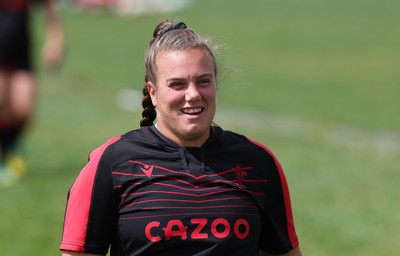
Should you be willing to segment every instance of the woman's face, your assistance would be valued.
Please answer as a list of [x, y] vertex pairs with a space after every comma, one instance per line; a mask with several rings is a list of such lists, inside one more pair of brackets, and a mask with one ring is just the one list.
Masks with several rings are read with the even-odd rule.
[[213, 120], [216, 110], [216, 80], [213, 60], [209, 53], [203, 49], [191, 49], [193, 50], [181, 51], [159, 52], [156, 57], [157, 85], [155, 85], [151, 82], [146, 83], [153, 103], [157, 111], [157, 127], [160, 132], [179, 145], [187, 147], [199, 147], [208, 139], [210, 131], [210, 126]]

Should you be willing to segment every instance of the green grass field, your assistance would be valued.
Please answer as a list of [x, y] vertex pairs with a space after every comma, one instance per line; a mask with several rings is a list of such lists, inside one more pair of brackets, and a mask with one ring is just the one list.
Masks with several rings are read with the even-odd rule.
[[[303, 255], [350, 255], [355, 256], [396, 255], [400, 248], [400, 205], [397, 201], [400, 197], [400, 71], [400, 19], [398, 13], [400, 2], [385, 0], [318, 1], [312, 0], [217, 1], [197, 0], [186, 10], [168, 15], [157, 14], [140, 16], [133, 19], [123, 19], [110, 12], [99, 14], [74, 14], [63, 11], [62, 15], [67, 35], [67, 56], [60, 72], [46, 72], [39, 65], [39, 102], [35, 121], [26, 137], [24, 145], [30, 170], [27, 176], [12, 188], [0, 188], [0, 246], [3, 255], [57, 255], [68, 188], [86, 161], [90, 151], [104, 142], [110, 137], [138, 127], [141, 112], [121, 110], [116, 102], [118, 92], [125, 88], [140, 90], [143, 84], [143, 57], [154, 26], [164, 18], [179, 18], [202, 33], [211, 35], [224, 46], [220, 49], [219, 111], [215, 121], [224, 128], [243, 133], [267, 145], [277, 156], [285, 170], [290, 187], [295, 220]], [[40, 12], [35, 12], [34, 27], [37, 33], [37, 42], [41, 42], [43, 34]]]

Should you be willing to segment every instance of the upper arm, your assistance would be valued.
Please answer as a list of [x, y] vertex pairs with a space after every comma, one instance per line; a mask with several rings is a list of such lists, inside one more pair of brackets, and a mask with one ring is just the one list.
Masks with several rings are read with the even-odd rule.
[[89, 161], [82, 170], [76, 179], [69, 192], [64, 221], [62, 239], [60, 249], [66, 252], [74, 251], [75, 252], [88, 252], [106, 254], [109, 248], [115, 228], [115, 208], [114, 193], [110, 162], [107, 156], [104, 160], [104, 152], [112, 141], [91, 152]]
[[[261, 200], [261, 214], [262, 222], [259, 246], [260, 249], [267, 250], [277, 253], [284, 252], [292, 248], [296, 248], [299, 244], [294, 224], [289, 189], [283, 168], [273, 153], [265, 146], [257, 142], [249, 140], [261, 149], [259, 158], [263, 160], [258, 167], [264, 171], [266, 180], [268, 181], [263, 191], [264, 195], [263, 199]], [[290, 255], [296, 255], [298, 254], [287, 254]], [[299, 250], [298, 249], [293, 252], [294, 253]]]

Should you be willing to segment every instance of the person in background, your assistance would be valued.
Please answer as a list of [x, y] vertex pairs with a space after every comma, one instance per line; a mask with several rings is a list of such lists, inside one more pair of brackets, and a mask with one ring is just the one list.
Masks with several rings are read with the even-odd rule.
[[167, 20], [156, 26], [145, 60], [145, 85], [143, 89], [143, 118], [140, 123], [142, 127], [113, 138], [90, 153], [89, 160], [69, 190], [60, 248], [63, 256], [106, 255], [110, 251], [110, 256], [125, 256], [144, 255], [163, 256], [169, 255], [238, 256], [279, 255], [300, 256], [301, 252], [294, 224], [288, 187], [281, 165], [271, 151], [263, 145], [247, 137], [221, 128], [213, 122], [216, 111], [217, 81], [217, 66], [210, 39], [201, 36], [183, 23]]
[[[26, 167], [25, 162], [21, 154], [20, 143], [21, 137], [31, 121], [34, 113], [37, 87], [31, 53], [32, 33], [30, 29], [30, 13], [31, 5], [39, 0], [32, 1], [26, 0], [0, 0], [0, 186], [6, 186], [14, 183], [26, 173]], [[46, 38], [43, 50], [43, 56], [46, 67], [51, 68], [57, 68], [62, 58], [64, 50], [64, 32], [57, 13], [55, 9], [55, 4], [54, 0], [42, 0], [44, 8], [46, 31]]]

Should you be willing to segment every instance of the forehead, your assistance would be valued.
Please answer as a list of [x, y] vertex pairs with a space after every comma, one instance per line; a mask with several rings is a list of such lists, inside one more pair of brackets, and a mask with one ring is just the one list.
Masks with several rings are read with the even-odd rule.
[[214, 75], [215, 65], [213, 58], [207, 50], [201, 48], [192, 49], [181, 51], [163, 51], [158, 53], [156, 59], [157, 75], [181, 74], [183, 75], [187, 73], [208, 73]]

